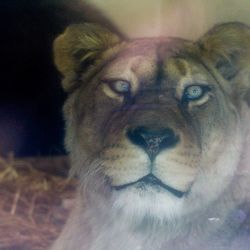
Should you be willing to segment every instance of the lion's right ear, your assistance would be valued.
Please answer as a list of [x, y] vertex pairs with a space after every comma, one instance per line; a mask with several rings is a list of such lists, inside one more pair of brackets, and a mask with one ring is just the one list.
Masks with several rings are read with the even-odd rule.
[[224, 85], [230, 90], [234, 97], [240, 98], [246, 101], [250, 107], [250, 27], [242, 23], [234, 22], [232, 23], [226, 23], [217, 25], [205, 34], [197, 43], [200, 52], [203, 58], [205, 58], [208, 63], [208, 68], [210, 64], [217, 70], [226, 81]]
[[[62, 74], [66, 78], [73, 78], [74, 75], [81, 70], [83, 71], [87, 70], [89, 65], [93, 64], [100, 54], [106, 50], [112, 47], [120, 41], [119, 37], [111, 32], [107, 29], [97, 24], [89, 23], [85, 23], [83, 24], [75, 24], [68, 27], [65, 32], [57, 37], [54, 42], [54, 60], [56, 65], [58, 69]], [[66, 79], [63, 83], [63, 87], [65, 91], [69, 91], [73, 87], [74, 81], [67, 81]]]

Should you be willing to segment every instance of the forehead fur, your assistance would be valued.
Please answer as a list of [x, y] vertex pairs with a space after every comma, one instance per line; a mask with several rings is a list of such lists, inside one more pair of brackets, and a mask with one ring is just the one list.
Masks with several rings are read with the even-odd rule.
[[[189, 77], [199, 74], [201, 79], [201, 74], [207, 73], [202, 64], [202, 59], [197, 59], [196, 49], [194, 43], [185, 40], [173, 38], [151, 38], [147, 39], [139, 39], [131, 41], [121, 48], [120, 51], [111, 59], [106, 57], [106, 63], [102, 65], [103, 69], [100, 77], [106, 79], [122, 79], [130, 81], [130, 75], [134, 75], [139, 79], [146, 84], [147, 81], [151, 81], [161, 83], [161, 81], [165, 81], [169, 78], [176, 81], [183, 77]], [[205, 82], [206, 78], [207, 77], [203, 77]], [[94, 79], [95, 75], [93, 75]]]
[[[128, 42], [126, 45], [121, 46], [119, 51], [116, 55], [111, 58], [106, 55], [106, 63], [103, 65], [110, 71], [114, 70], [114, 73], [110, 73], [111, 75], [115, 74], [118, 75], [121, 71], [118, 69], [120, 68], [124, 69], [129, 68], [136, 73], [141, 71], [145, 64], [154, 64], [154, 68], [157, 68], [171, 57], [177, 56], [184, 48], [188, 44], [192, 44], [180, 39], [162, 38], [150, 38], [148, 39], [139, 39]], [[179, 59], [176, 66], [184, 73], [184, 67]]]

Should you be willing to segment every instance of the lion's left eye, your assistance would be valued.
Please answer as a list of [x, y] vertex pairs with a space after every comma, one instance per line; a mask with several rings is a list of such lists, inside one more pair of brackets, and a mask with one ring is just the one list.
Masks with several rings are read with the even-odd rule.
[[199, 85], [190, 85], [185, 88], [182, 99], [185, 101], [188, 101], [197, 100], [203, 97], [206, 92], [210, 90], [211, 89], [207, 86]]

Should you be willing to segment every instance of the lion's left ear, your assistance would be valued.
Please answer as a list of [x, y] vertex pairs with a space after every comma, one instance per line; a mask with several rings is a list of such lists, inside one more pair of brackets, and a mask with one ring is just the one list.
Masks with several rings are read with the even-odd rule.
[[[225, 80], [231, 83], [231, 87], [233, 87], [233, 91], [235, 91], [245, 99], [250, 97], [250, 33], [250, 29], [247, 25], [240, 23], [234, 22], [236, 23], [228, 23], [217, 25], [209, 31], [197, 42], [200, 52], [204, 58], [216, 68], [220, 73]], [[250, 99], [246, 101], [250, 104]]]

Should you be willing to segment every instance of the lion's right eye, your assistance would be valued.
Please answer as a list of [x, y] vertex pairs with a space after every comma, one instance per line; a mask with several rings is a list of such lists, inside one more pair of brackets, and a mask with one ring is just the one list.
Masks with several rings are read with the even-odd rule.
[[103, 82], [108, 84], [112, 91], [113, 91], [118, 94], [124, 94], [122, 95], [130, 93], [131, 89], [131, 87], [130, 82], [129, 82], [125, 80], [122, 80], [118, 79], [116, 80], [104, 80]]
[[130, 83], [126, 81], [120, 80], [116, 81], [112, 84], [114, 90], [119, 93], [125, 93], [130, 91]]

